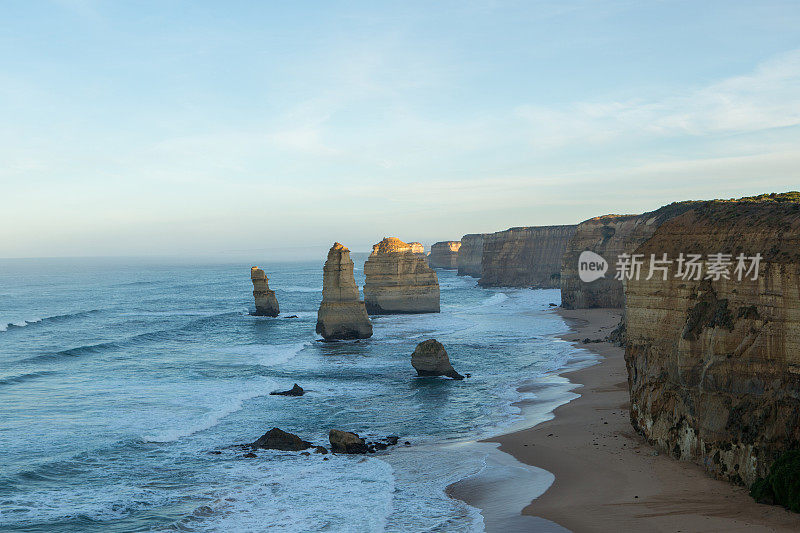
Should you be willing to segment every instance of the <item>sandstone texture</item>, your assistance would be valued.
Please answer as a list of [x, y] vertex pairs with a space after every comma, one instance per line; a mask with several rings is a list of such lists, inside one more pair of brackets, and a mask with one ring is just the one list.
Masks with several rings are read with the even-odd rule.
[[[663, 223], [635, 252], [645, 254], [643, 273], [649, 272], [650, 254], [676, 259], [680, 254], [734, 254], [728, 279], [685, 279], [675, 276], [678, 267], [673, 265], [665, 282], [660, 272], [648, 281], [645, 274], [626, 283], [626, 362], [628, 366], [632, 425], [652, 444], [675, 457], [696, 462], [717, 477], [748, 485], [767, 474], [769, 467], [782, 451], [800, 446], [800, 192], [728, 201], [703, 202]], [[749, 274], [739, 281], [735, 269], [739, 253], [751, 258], [759, 253], [763, 256], [756, 281]]]
[[359, 292], [355, 282], [353, 271], [354, 264], [350, 257], [350, 250], [337, 242], [332, 247], [329, 251], [323, 271], [323, 299], [319, 309], [316, 330], [325, 340], [365, 339], [372, 335], [372, 325], [367, 314], [364, 302], [359, 299]]
[[432, 244], [429, 258], [428, 256], [429, 264], [432, 268], [454, 269], [458, 269], [458, 255], [461, 244], [460, 241], [445, 241]]
[[[698, 202], [680, 202], [665, 206], [657, 210], [639, 215], [607, 215], [593, 218], [579, 224], [574, 235], [569, 241], [562, 260], [561, 277], [562, 306], [566, 309], [593, 308], [624, 308], [625, 297], [622, 281], [615, 279], [617, 261], [620, 254], [631, 254], [637, 247], [650, 238], [659, 226], [671, 218], [679, 215], [696, 206]], [[608, 264], [608, 270], [604, 277], [588, 283], [581, 280], [578, 274], [578, 265], [580, 254], [587, 249], [603, 257]]]
[[418, 344], [412, 355], [411, 364], [420, 376], [444, 376], [459, 380], [464, 379], [452, 366], [447, 353], [443, 345], [434, 339], [429, 339]]
[[417, 242], [413, 242], [409, 243], [410, 248], [413, 253], [421, 254], [425, 257], [425, 251], [424, 247], [421, 243]]
[[415, 252], [412, 246], [396, 238], [388, 237], [375, 245], [364, 266], [365, 277], [364, 295], [367, 312], [372, 315], [379, 314], [424, 313], [440, 312], [440, 291], [436, 272], [429, 267], [422, 253]]
[[331, 429], [329, 433], [329, 440], [332, 452], [337, 453], [358, 454], [367, 452], [367, 446], [364, 439], [359, 437], [356, 433], [348, 432], [335, 429]]
[[256, 310], [253, 314], [257, 316], [267, 316], [276, 317], [279, 313], [279, 305], [274, 291], [270, 290], [268, 284], [268, 278], [263, 270], [255, 266], [251, 268], [251, 279], [254, 288], [253, 293]]
[[462, 237], [457, 259], [458, 276], [469, 276], [477, 278], [481, 278], [481, 269], [483, 252], [484, 234], [467, 234]]
[[561, 262], [568, 242], [575, 232], [577, 225], [561, 225], [557, 226], [521, 227], [484, 235], [482, 258], [482, 270], [479, 285], [486, 287], [510, 287], [555, 288], [560, 286]]

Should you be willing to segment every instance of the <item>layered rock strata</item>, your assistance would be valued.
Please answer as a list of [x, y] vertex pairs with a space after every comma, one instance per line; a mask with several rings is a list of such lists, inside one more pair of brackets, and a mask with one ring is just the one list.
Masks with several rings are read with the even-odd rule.
[[[651, 443], [674, 457], [697, 462], [715, 476], [748, 485], [766, 475], [769, 467], [782, 451], [800, 446], [800, 192], [730, 201], [703, 202], [692, 209], [663, 223], [634, 253], [645, 255], [641, 277], [626, 282], [626, 360], [629, 376], [632, 425]], [[647, 281], [652, 255], [661, 260], [666, 252], [668, 259], [676, 260], [682, 254], [700, 254], [705, 262], [700, 279], [683, 262], [681, 277], [676, 262], [669, 267], [666, 281], [661, 270]], [[762, 255], [755, 280], [751, 268], [758, 253]], [[743, 254], [742, 269], [737, 271], [739, 254]], [[712, 254], [732, 254], [722, 258]]]
[[366, 281], [364, 287], [364, 295], [367, 312], [372, 315], [379, 314], [424, 313], [440, 312], [440, 291], [436, 272], [427, 265], [424, 255], [415, 251], [411, 245], [392, 237], [387, 237], [375, 245], [364, 266]]
[[350, 258], [350, 250], [337, 242], [332, 247], [329, 251], [323, 271], [323, 299], [318, 312], [318, 319], [315, 331], [327, 340], [362, 339], [372, 336], [372, 325], [367, 314], [364, 302], [359, 299], [359, 292], [355, 282], [353, 271], [354, 264]]
[[575, 233], [577, 225], [558, 225], [560, 226], [520, 227], [484, 235], [482, 258], [482, 270], [479, 285], [486, 287], [504, 286], [509, 287], [556, 288], [560, 285], [561, 262], [568, 241]]
[[251, 268], [251, 280], [253, 284], [253, 294], [255, 301], [255, 311], [254, 315], [259, 316], [267, 316], [276, 317], [279, 313], [279, 305], [274, 291], [269, 289], [268, 278], [263, 270], [255, 266]]
[[460, 241], [445, 241], [432, 244], [430, 254], [428, 258], [431, 268], [458, 269], [458, 253], [461, 245]]
[[457, 259], [458, 276], [469, 276], [477, 278], [481, 278], [481, 270], [483, 251], [484, 234], [467, 234], [462, 237]]
[[[608, 215], [592, 218], [579, 224], [574, 235], [569, 241], [562, 260], [561, 279], [562, 306], [567, 309], [592, 308], [600, 307], [609, 308], [624, 308], [625, 297], [622, 281], [615, 279], [616, 267], [620, 254], [631, 254], [637, 247], [650, 238], [659, 226], [671, 218], [679, 215], [696, 206], [698, 202], [680, 202], [665, 206], [657, 210], [639, 215]], [[583, 251], [591, 251], [601, 256], [606, 261], [608, 269], [605, 276], [590, 282], [583, 282], [579, 276], [579, 259]]]

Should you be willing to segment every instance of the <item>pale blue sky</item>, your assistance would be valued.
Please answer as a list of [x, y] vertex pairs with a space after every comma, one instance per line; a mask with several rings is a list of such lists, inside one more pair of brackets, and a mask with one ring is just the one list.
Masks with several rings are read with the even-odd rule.
[[254, 2], [24, 0], [3, 2], [0, 36], [0, 257], [175, 254], [267, 258], [323, 253], [334, 239], [362, 251], [387, 234], [428, 243], [515, 226], [575, 223], [598, 214], [643, 212], [675, 200], [738, 196], [800, 188], [800, 1], [652, 1]]

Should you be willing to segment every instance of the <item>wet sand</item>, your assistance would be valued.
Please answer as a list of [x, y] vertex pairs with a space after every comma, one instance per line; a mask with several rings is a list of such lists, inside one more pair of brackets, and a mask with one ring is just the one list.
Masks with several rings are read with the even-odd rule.
[[716, 532], [800, 531], [800, 516], [778, 507], [757, 504], [749, 496], [746, 489], [710, 477], [698, 465], [659, 454], [634, 432], [629, 422], [627, 380], [623, 349], [605, 342], [582, 344], [582, 339], [603, 339], [617, 325], [621, 314], [620, 310], [599, 309], [570, 311], [557, 309], [574, 330], [561, 338], [600, 355], [600, 364], [562, 374], [574, 383], [579, 397], [557, 408], [553, 419], [530, 428], [489, 439], [519, 461], [551, 472], [556, 477], [550, 488], [520, 511], [519, 498], [509, 499], [505, 510], [498, 509], [497, 500], [491, 494], [523, 488], [513, 477], [505, 480], [473, 478], [451, 486], [448, 491], [450, 495], [482, 509], [487, 531], [563, 531], [560, 526], [576, 532], [597, 531]]

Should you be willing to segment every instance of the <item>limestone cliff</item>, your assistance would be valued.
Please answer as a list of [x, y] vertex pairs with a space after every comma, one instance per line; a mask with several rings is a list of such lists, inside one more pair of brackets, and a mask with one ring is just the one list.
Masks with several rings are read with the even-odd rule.
[[279, 305], [274, 291], [269, 289], [268, 278], [263, 270], [255, 266], [251, 267], [251, 280], [254, 288], [253, 293], [256, 309], [254, 315], [259, 316], [267, 316], [276, 317], [279, 313]]
[[[645, 255], [641, 276], [626, 283], [627, 346], [625, 355], [629, 374], [632, 425], [653, 444], [675, 457], [697, 462], [718, 477], [748, 485], [764, 474], [782, 450], [800, 445], [800, 192], [731, 201], [707, 201], [663, 223], [634, 253]], [[661, 259], [664, 253], [673, 261], [683, 254], [700, 254], [707, 262], [709, 254], [733, 254], [727, 278], [718, 276], [706, 265], [700, 279], [677, 277], [678, 264], [671, 265], [666, 281], [658, 270], [649, 281], [650, 253]], [[748, 258], [762, 254], [757, 280], [750, 271], [736, 271], [738, 254]], [[755, 263], [747, 259], [742, 265], [749, 269]]]
[[483, 250], [484, 234], [467, 234], [462, 237], [457, 259], [458, 276], [469, 276], [477, 278], [481, 278], [481, 269]]
[[560, 226], [520, 227], [484, 235], [482, 258], [482, 271], [479, 283], [482, 287], [503, 286], [512, 287], [557, 288], [559, 284], [562, 257], [568, 241], [575, 232], [577, 225], [562, 225]]
[[[625, 299], [622, 282], [614, 278], [619, 254], [631, 254], [635, 248], [648, 239], [663, 222], [690, 209], [697, 202], [681, 202], [665, 206], [657, 210], [639, 215], [607, 215], [593, 218], [579, 224], [574, 235], [569, 241], [562, 260], [561, 277], [561, 292], [562, 306], [567, 309], [592, 308], [598, 307], [623, 308]], [[603, 257], [608, 262], [608, 270], [605, 276], [589, 283], [581, 281], [578, 275], [578, 263], [580, 254], [587, 249]]]
[[437, 274], [428, 266], [424, 254], [414, 251], [414, 247], [396, 238], [388, 237], [375, 245], [364, 266], [365, 279], [364, 294], [366, 307], [368, 314], [388, 314], [440, 312], [440, 293]]
[[432, 244], [429, 258], [429, 265], [433, 268], [456, 269], [458, 266], [458, 253], [461, 245], [460, 241], [445, 241]]
[[353, 271], [354, 264], [350, 258], [350, 250], [337, 242], [332, 247], [329, 251], [323, 271], [323, 299], [319, 309], [316, 330], [325, 340], [357, 339], [370, 337], [372, 333], [372, 326], [365, 308], [364, 302], [360, 301], [358, 288], [355, 282]]
[[412, 242], [408, 244], [411, 248], [411, 252], [421, 254], [425, 257], [425, 252], [424, 247], [421, 243], [417, 242]]

